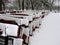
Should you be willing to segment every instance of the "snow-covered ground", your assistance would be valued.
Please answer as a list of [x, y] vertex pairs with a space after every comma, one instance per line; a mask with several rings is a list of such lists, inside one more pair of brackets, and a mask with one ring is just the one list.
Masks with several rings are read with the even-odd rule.
[[[52, 12], [43, 19], [41, 27], [39, 29], [35, 29], [37, 30], [35, 31], [33, 36], [29, 38], [31, 39], [30, 40], [29, 45], [60, 45], [60, 13], [52, 13]], [[38, 32], [38, 30], [39, 30], [39, 31]]]

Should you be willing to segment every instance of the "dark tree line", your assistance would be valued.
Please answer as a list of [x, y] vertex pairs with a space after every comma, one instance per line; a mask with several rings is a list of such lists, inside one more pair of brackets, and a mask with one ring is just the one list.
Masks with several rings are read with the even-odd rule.
[[[21, 8], [22, 10], [27, 9], [33, 9], [31, 10], [38, 9], [36, 10], [40, 9], [44, 9], [42, 8], [47, 9], [52, 9], [52, 8], [54, 1], [55, 0], [52, 0], [52, 2], [47, 1], [49, 0], [16, 0], [14, 1], [18, 1], [18, 7], [19, 11]], [[5, 9], [5, 2], [2, 2], [5, 0], [0, 0], [0, 12], [2, 10], [2, 6], [3, 4], [3, 9]], [[43, 4], [43, 5], [42, 6], [42, 4]]]

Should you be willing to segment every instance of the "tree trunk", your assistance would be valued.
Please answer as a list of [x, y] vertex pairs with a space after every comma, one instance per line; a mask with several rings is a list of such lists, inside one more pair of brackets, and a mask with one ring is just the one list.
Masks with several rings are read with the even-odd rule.
[[2, 0], [0, 0], [0, 11], [2, 11], [2, 4], [3, 4]]
[[22, 10], [24, 10], [24, 0], [22, 0]]
[[33, 1], [31, 0], [31, 4], [32, 10], [34, 10]]
[[21, 9], [20, 4], [20, 0], [18, 0], [19, 10]]

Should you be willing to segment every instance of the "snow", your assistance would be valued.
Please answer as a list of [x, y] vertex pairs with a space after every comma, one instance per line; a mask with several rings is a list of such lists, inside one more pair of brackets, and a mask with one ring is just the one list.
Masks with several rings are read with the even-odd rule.
[[12, 36], [17, 36], [18, 32], [17, 34], [18, 30], [18, 26], [16, 25], [9, 24], [5, 24], [7, 28], [6, 29], [6, 34]]
[[18, 28], [18, 26], [16, 25], [3, 23], [0, 23], [0, 27], [3, 31], [3, 34], [1, 35], [5, 36], [5, 28], [6, 30], [6, 34], [12, 36], [17, 36]]
[[60, 13], [51, 13], [53, 12], [49, 13], [42, 21], [42, 24], [38, 30], [37, 28], [35, 32], [34, 32], [32, 37], [30, 37], [30, 40], [29, 45], [60, 45]]

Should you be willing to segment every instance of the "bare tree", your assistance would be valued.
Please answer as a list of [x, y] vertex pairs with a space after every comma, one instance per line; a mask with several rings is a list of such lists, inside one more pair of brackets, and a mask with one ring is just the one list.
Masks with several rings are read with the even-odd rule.
[[[51, 8], [54, 2], [54, 0], [51, 1], [53, 2], [49, 2], [48, 0], [15, 0], [17, 4], [14, 6], [18, 5], [17, 6], [20, 11], [20, 9], [24, 10], [24, 7], [26, 9], [30, 9], [31, 7], [32, 10], [37, 9], [37, 10], [40, 9], [44, 9], [42, 8], [48, 9], [52, 9]], [[43, 7], [42, 6], [43, 3]], [[15, 3], [15, 2], [14, 1], [14, 3]]]
[[31, 7], [33, 11], [34, 9], [34, 4], [36, 0], [30, 0], [31, 3]]
[[18, 0], [19, 10], [21, 9], [20, 4], [20, 0]]
[[[4, 8], [5, 11], [5, 5], [3, 1], [4, 0], [0, 0], [0, 10], [1, 12]], [[2, 8], [2, 6], [3, 6], [3, 7]]]
[[22, 0], [22, 10], [24, 10], [24, 0]]

